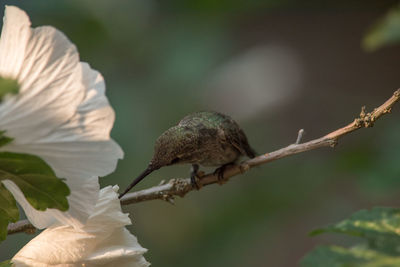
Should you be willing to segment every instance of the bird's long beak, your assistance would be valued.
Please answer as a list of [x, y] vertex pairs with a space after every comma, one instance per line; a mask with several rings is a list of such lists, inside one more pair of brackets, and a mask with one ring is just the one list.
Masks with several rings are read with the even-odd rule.
[[127, 193], [137, 184], [144, 178], [148, 175], [155, 170], [155, 169], [150, 166], [148, 166], [136, 179], [132, 182], [124, 192], [119, 195], [119, 199], [120, 199]]

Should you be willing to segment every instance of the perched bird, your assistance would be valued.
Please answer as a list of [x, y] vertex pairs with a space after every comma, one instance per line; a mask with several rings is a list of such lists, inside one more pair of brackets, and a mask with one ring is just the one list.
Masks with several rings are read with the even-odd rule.
[[231, 117], [217, 112], [205, 111], [190, 114], [184, 117], [177, 125], [170, 128], [163, 133], [156, 141], [154, 149], [154, 154], [148, 166], [128, 187], [119, 197], [120, 198], [145, 177], [154, 171], [162, 167], [177, 164], [192, 164], [191, 181], [193, 186], [198, 188], [196, 181], [196, 175], [200, 165], [205, 166], [221, 166], [215, 172], [221, 181], [223, 178], [223, 172], [226, 166], [233, 163], [238, 160], [240, 156], [244, 155], [250, 158], [255, 157], [255, 152], [249, 145], [246, 135], [235, 121]]

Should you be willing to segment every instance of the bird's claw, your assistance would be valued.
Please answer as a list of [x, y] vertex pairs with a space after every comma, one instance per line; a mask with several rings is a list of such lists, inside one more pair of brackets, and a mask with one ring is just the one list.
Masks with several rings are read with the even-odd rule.
[[215, 170], [213, 174], [217, 176], [218, 180], [218, 184], [222, 185], [223, 184], [227, 182], [227, 180], [228, 179], [224, 178], [224, 173], [226, 169], [226, 167], [230, 165], [235, 165], [231, 163], [230, 163], [228, 164], [223, 165]]
[[202, 186], [200, 182], [199, 184], [200, 179], [199, 178], [196, 174], [191, 174], [191, 184], [192, 188], [196, 188], [194, 189], [199, 190]]
[[192, 166], [192, 170], [190, 175], [191, 181], [191, 186], [197, 190], [199, 190], [202, 186], [200, 182], [199, 184], [200, 178], [199, 180], [200, 176], [199, 177], [198, 172], [199, 166], [197, 164], [193, 164]]

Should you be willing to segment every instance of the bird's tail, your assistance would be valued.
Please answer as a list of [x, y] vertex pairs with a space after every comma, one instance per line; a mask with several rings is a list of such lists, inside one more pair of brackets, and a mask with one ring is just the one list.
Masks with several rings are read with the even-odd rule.
[[248, 145], [245, 149], [246, 153], [249, 158], [253, 158], [257, 155], [256, 151], [249, 146]]

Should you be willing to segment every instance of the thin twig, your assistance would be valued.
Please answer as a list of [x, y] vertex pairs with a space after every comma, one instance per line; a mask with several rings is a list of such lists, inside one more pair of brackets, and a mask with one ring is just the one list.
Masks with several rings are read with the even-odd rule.
[[[334, 147], [337, 143], [338, 139], [345, 135], [358, 129], [372, 127], [378, 118], [385, 114], [390, 113], [392, 107], [400, 98], [400, 88], [394, 92], [394, 93], [387, 101], [380, 106], [369, 113], [366, 112], [365, 107], [362, 107], [360, 116], [351, 123], [320, 138], [309, 141], [304, 143], [300, 143], [304, 132], [302, 129], [299, 131], [296, 143], [272, 152], [264, 154], [243, 162], [237, 165], [227, 167], [222, 175], [227, 182], [230, 177], [246, 172], [252, 167], [264, 164], [285, 157], [311, 150], [323, 147]], [[161, 183], [160, 185], [128, 194], [121, 198], [121, 204], [126, 205], [150, 200], [161, 199], [173, 203], [174, 197], [177, 196], [183, 197], [189, 192], [197, 189], [192, 187], [191, 182], [189, 178], [176, 178], [170, 180], [166, 183]], [[34, 226], [26, 226], [30, 223], [26, 221], [22, 221], [9, 225], [8, 234], [27, 231], [25, 229], [32, 229]], [[199, 182], [203, 186], [219, 183], [218, 177], [212, 173], [200, 177]]]
[[303, 137], [305, 131], [303, 130], [305, 129], [300, 129], [298, 133], [298, 134], [295, 144], [300, 144], [301, 141]]

